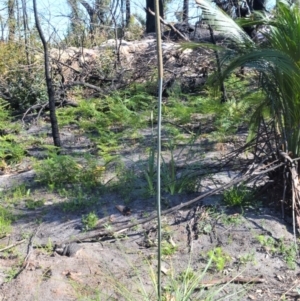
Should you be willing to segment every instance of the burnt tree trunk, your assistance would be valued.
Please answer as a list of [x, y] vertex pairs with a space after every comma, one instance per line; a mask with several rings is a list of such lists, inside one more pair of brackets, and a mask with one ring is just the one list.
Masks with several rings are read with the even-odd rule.
[[126, 0], [126, 27], [129, 27], [130, 23], [131, 12], [130, 1], [131, 0]]
[[[155, 11], [155, 1], [153, 0], [146, 0], [146, 33], [153, 33], [156, 31], [155, 24], [155, 16], [151, 14], [148, 10], [149, 7], [152, 10], [150, 11]], [[160, 17], [164, 18], [163, 9], [163, 1], [161, 0], [159, 0], [159, 5]]]
[[49, 70], [49, 61], [48, 48], [47, 43], [43, 34], [43, 32], [39, 22], [36, 4], [36, 0], [33, 0], [33, 5], [35, 21], [38, 32], [43, 45], [44, 53], [44, 58], [45, 76], [46, 80], [49, 103], [50, 118], [51, 122], [53, 140], [56, 147], [60, 147], [61, 145], [60, 137], [56, 115], [55, 100], [55, 96], [54, 89], [52, 83], [52, 79]]
[[189, 14], [189, 0], [183, 0], [183, 16], [182, 21], [187, 23], [188, 22]]

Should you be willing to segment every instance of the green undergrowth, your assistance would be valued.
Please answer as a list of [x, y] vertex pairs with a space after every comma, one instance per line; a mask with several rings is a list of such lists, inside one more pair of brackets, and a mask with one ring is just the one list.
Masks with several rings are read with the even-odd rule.
[[62, 205], [64, 211], [75, 211], [84, 209], [94, 205], [99, 201], [99, 195], [101, 195], [103, 191], [103, 187], [102, 178], [106, 167], [95, 157], [87, 154], [83, 158], [69, 155], [59, 155], [54, 152], [49, 154], [48, 158], [40, 162], [36, 162], [34, 167], [36, 171], [36, 182], [45, 187], [51, 192], [55, 192], [67, 200]]
[[19, 203], [22, 200], [31, 196], [31, 189], [25, 184], [19, 184], [21, 185], [16, 185], [6, 190], [2, 190], [0, 194], [0, 200], [1, 200], [3, 204], [11, 205]]
[[20, 162], [25, 156], [25, 151], [24, 146], [21, 145], [15, 135], [10, 134], [8, 135], [0, 136], [0, 142], [1, 146], [0, 151], [0, 159], [3, 163], [8, 165]]
[[[213, 89], [205, 87], [199, 95], [171, 94], [167, 101], [163, 106], [163, 120], [171, 120], [174, 128], [169, 130], [174, 133], [174, 137], [177, 137], [188, 132], [194, 132], [189, 129], [189, 124], [200, 124], [198, 134], [204, 135], [212, 141], [223, 142], [227, 140], [235, 134], [242, 128], [245, 129], [252, 123], [252, 115], [263, 97], [262, 93], [256, 90], [255, 86], [250, 83], [252, 79], [246, 79], [242, 80], [233, 75], [227, 80], [226, 85], [228, 100], [226, 103], [220, 103], [221, 95]], [[208, 132], [205, 125], [210, 124]]]
[[[129, 139], [134, 143], [140, 141], [143, 137], [138, 134], [138, 130], [154, 125], [157, 118], [157, 100], [147, 83], [145, 84], [136, 84], [124, 90], [116, 92], [109, 96], [103, 98], [83, 99], [77, 96], [77, 107], [59, 108], [57, 111], [59, 126], [75, 125], [88, 136], [96, 145], [101, 156], [120, 150], [120, 142]], [[241, 125], [249, 124], [251, 113], [262, 95], [257, 92], [249, 93], [249, 80], [241, 80], [233, 75], [228, 81], [227, 86], [229, 99], [227, 103], [220, 104], [220, 95], [215, 93], [207, 88], [201, 95], [188, 95], [176, 90], [163, 103], [162, 111], [163, 115], [164, 129], [170, 136], [184, 140], [184, 134], [193, 132], [183, 128], [187, 123], [194, 122], [195, 115], [201, 114], [214, 117], [215, 135], [224, 136], [235, 133]]]
[[259, 203], [255, 202], [254, 195], [254, 191], [248, 187], [244, 185], [240, 185], [238, 186], [234, 186], [224, 192], [223, 195], [224, 199], [223, 200], [226, 206], [233, 207], [237, 206], [242, 208], [245, 207], [255, 207]]
[[[60, 196], [66, 198], [64, 210], [76, 210], [89, 205], [93, 205], [98, 202], [89, 193], [92, 188], [97, 197], [106, 191], [113, 191], [121, 195], [126, 203], [137, 197], [144, 198], [155, 195], [156, 191], [156, 130], [154, 129], [156, 117], [156, 100], [147, 84], [137, 84], [126, 89], [100, 99], [81, 99], [77, 95], [77, 107], [61, 108], [57, 110], [59, 126], [74, 126], [91, 140], [96, 150], [93, 155], [85, 155], [83, 159], [72, 155], [58, 155], [50, 150], [48, 158], [36, 164], [37, 180], [41, 185], [46, 185], [49, 190], [58, 192]], [[202, 135], [201, 131], [193, 132], [184, 127], [187, 123], [192, 122], [194, 114], [214, 115], [216, 130], [224, 122], [224, 118], [230, 118], [232, 132], [248, 119], [251, 103], [250, 98], [237, 99], [237, 95], [232, 94], [229, 102], [221, 105], [216, 96], [208, 90], [204, 95], [191, 96], [183, 94], [179, 91], [170, 94], [163, 107], [163, 118], [166, 122], [163, 128], [165, 138], [162, 143], [163, 151], [161, 159], [161, 169], [162, 189], [164, 193], [172, 195], [199, 191], [201, 179], [199, 175], [200, 163], [189, 164], [192, 162], [200, 162], [205, 152], [196, 141]], [[122, 152], [127, 144], [133, 149], [128, 151], [133, 155], [136, 145], [143, 146], [140, 152], [146, 159], [137, 160], [126, 166], [121, 160]], [[240, 81], [236, 78], [230, 78], [232, 89], [238, 85], [246, 90], [247, 81]], [[146, 139], [138, 130], [152, 127], [152, 135]], [[112, 172], [115, 176], [108, 182], [104, 183], [106, 172]]]
[[[82, 99], [78, 93], [76, 97], [77, 107], [65, 107], [57, 109], [58, 121], [61, 127], [73, 125], [80, 134], [88, 136], [92, 143], [92, 149], [93, 155], [89, 154], [79, 156], [71, 154], [67, 155], [58, 155], [55, 148], [47, 147], [48, 157], [43, 160], [36, 161], [34, 165], [37, 174], [36, 181], [51, 192], [55, 192], [65, 199], [64, 210], [76, 210], [97, 204], [100, 196], [107, 191], [117, 192], [123, 197], [125, 202], [129, 202], [137, 197], [144, 198], [156, 195], [156, 132], [155, 128], [156, 112], [156, 98], [153, 93], [153, 85], [147, 84], [136, 84], [124, 90], [102, 98]], [[211, 90], [204, 90], [201, 95], [188, 95], [181, 93], [178, 86], [163, 103], [163, 128], [164, 140], [162, 141], [161, 174], [163, 193], [172, 195], [199, 191], [201, 179], [198, 172], [201, 168], [200, 160], [204, 155], [204, 150], [197, 141], [202, 135], [201, 129], [194, 132], [185, 126], [194, 120], [196, 114], [214, 115], [214, 124], [217, 132], [225, 134], [223, 129], [226, 125], [225, 118], [230, 119], [227, 129], [229, 133], [234, 132], [243, 123], [249, 120], [249, 112], [255, 101], [245, 93], [235, 93], [229, 91], [230, 101], [221, 105], [218, 98]], [[2, 146], [0, 153], [0, 161], [2, 170], [9, 164], [20, 162], [26, 155], [26, 148], [42, 144], [46, 136], [29, 137], [21, 143], [19, 138], [12, 132], [0, 134]], [[141, 147], [139, 151], [144, 158], [133, 162], [128, 166], [121, 162], [121, 155], [127, 145], [131, 156], [137, 147]], [[233, 77], [228, 80], [233, 92], [238, 85], [241, 90], [248, 90], [248, 81]], [[6, 103], [1, 102], [1, 106], [6, 109], [0, 113], [0, 131], [5, 128], [3, 124], [10, 120], [10, 112]], [[151, 137], [145, 137], [140, 130], [151, 127], [152, 131]], [[115, 176], [108, 182], [103, 181], [107, 172], [112, 172]], [[27, 202], [26, 206], [30, 209], [34, 208], [40, 204]], [[10, 200], [16, 199], [13, 195]], [[23, 196], [28, 192], [23, 191]]]
[[34, 167], [36, 171], [37, 175], [36, 181], [42, 184], [47, 185], [50, 190], [56, 190], [67, 187], [69, 185], [74, 185], [79, 186], [85, 188], [92, 188], [101, 185], [101, 180], [105, 167], [103, 164], [99, 163], [97, 159], [89, 154], [85, 155], [83, 159], [74, 157], [69, 155], [59, 155], [54, 152], [48, 156], [48, 158], [40, 162], [37, 162]]
[[21, 144], [17, 136], [20, 130], [20, 126], [16, 123], [12, 123], [11, 112], [8, 103], [1, 99], [0, 100], [0, 146], [1, 144], [0, 151], [0, 170], [5, 170], [9, 165], [14, 164], [20, 162], [25, 155], [25, 150], [24, 145]]
[[221, 247], [217, 247], [213, 249], [209, 251], [208, 250], [207, 256], [211, 262], [212, 263], [212, 267], [216, 268], [219, 271], [223, 271], [226, 266], [226, 265], [230, 263], [232, 259], [231, 258]]
[[83, 227], [85, 231], [92, 230], [96, 226], [98, 221], [98, 217], [96, 213], [95, 212], [91, 212], [86, 215], [82, 216], [82, 219]]
[[297, 265], [297, 246], [292, 242], [293, 243], [288, 243], [284, 241], [284, 239], [275, 240], [275, 239], [269, 236], [265, 235], [257, 235], [256, 238], [263, 248], [265, 248], [268, 253], [274, 256], [278, 256], [281, 257], [286, 264], [289, 269], [296, 269]]
[[119, 150], [121, 140], [128, 139], [137, 139], [136, 129], [147, 127], [154, 101], [153, 97], [144, 93], [133, 95], [129, 92], [123, 91], [101, 99], [86, 99], [88, 100], [79, 99], [77, 107], [62, 108], [57, 110], [58, 121], [60, 126], [63, 126], [75, 124], [93, 141], [98, 148], [100, 155]]
[[0, 238], [4, 237], [5, 236], [11, 232], [11, 225], [14, 219], [13, 215], [12, 214], [9, 210], [2, 206], [0, 206]]

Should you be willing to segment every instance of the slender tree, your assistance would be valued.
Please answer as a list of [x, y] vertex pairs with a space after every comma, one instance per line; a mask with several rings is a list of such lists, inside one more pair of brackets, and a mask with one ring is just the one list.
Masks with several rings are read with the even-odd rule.
[[[99, 30], [99, 25], [103, 25], [107, 23], [107, 13], [109, 9], [110, 0], [96, 0], [92, 2], [90, 2], [83, 0], [78, 0], [78, 1], [85, 9], [89, 17], [89, 30], [92, 37], [93, 39], [97, 33], [98, 28]], [[118, 5], [118, 3], [116, 3], [116, 8]]]
[[126, 26], [127, 28], [130, 24], [131, 13], [130, 0], [126, 0]]
[[15, 13], [16, 1], [14, 0], [8, 0], [8, 4], [7, 2], [8, 8], [8, 40], [10, 41], [14, 40], [15, 36], [16, 26], [16, 20]]
[[71, 41], [72, 45], [79, 47], [83, 46], [83, 41], [85, 37], [85, 27], [82, 21], [82, 13], [79, 8], [79, 4], [78, 0], [67, 0], [67, 2], [71, 10], [70, 21], [70, 25], [68, 29], [68, 33], [67, 36]]
[[22, 15], [23, 22], [24, 38], [25, 47], [26, 59], [28, 67], [28, 71], [30, 71], [31, 60], [30, 58], [29, 49], [28, 45], [29, 46], [28, 34], [29, 30], [28, 21], [28, 16], [27, 11], [26, 0], [21, 0], [22, 10], [23, 17]]
[[47, 87], [48, 96], [49, 104], [50, 117], [52, 130], [52, 134], [55, 147], [60, 147], [61, 145], [60, 137], [56, 115], [55, 100], [55, 93], [49, 69], [49, 61], [48, 46], [41, 27], [39, 21], [36, 3], [36, 0], [33, 0], [33, 5], [35, 21], [38, 32], [43, 45], [44, 53], [44, 59], [45, 75]]
[[97, 10], [86, 1], [84, 0], [79, 0], [80, 4], [85, 8], [87, 13], [88, 13], [90, 19], [89, 22], [89, 26], [90, 34], [93, 35], [95, 34], [95, 29], [97, 22]]
[[106, 11], [107, 13], [107, 8], [109, 5], [109, 1], [107, 0], [96, 0], [95, 4], [95, 8], [98, 19], [100, 24], [102, 24], [102, 25], [106, 23], [105, 17]]

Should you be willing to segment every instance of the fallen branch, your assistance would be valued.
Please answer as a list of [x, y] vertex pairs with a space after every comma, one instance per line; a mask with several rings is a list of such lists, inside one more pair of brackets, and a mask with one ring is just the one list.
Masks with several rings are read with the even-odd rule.
[[12, 248], [25, 242], [25, 239], [24, 239], [20, 241], [19, 241], [4, 248], [0, 249], [0, 252], [2, 252]]
[[65, 84], [65, 87], [79, 86], [83, 86], [94, 90], [101, 93], [104, 93], [104, 91], [100, 88], [99, 87], [88, 83], [76, 81], [72, 82], [67, 84]]
[[33, 234], [30, 236], [29, 241], [27, 247], [27, 253], [25, 258], [24, 259], [19, 271], [17, 272], [13, 278], [14, 279], [16, 279], [22, 272], [24, 270], [28, 267], [29, 262], [29, 258], [33, 249], [33, 240], [34, 236], [38, 233], [39, 229], [39, 226], [38, 226]]
[[227, 278], [220, 279], [216, 279], [209, 281], [205, 282], [201, 282], [200, 285], [204, 287], [208, 287], [217, 285], [229, 283], [244, 284], [253, 284], [264, 283], [266, 280], [264, 278], [260, 277], [251, 278], [237, 277], [232, 278], [226, 277]]

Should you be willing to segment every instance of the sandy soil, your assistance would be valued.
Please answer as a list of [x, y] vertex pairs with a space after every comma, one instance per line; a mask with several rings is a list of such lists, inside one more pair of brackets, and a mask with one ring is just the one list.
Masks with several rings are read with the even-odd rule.
[[[23, 199], [13, 208], [19, 217], [13, 225], [11, 236], [1, 239], [1, 247], [19, 243], [11, 252], [0, 252], [0, 300], [22, 301], [117, 300], [155, 300], [155, 285], [151, 279], [151, 271], [157, 267], [156, 220], [126, 230], [121, 233], [114, 233], [114, 229], [123, 224], [124, 228], [134, 222], [155, 213], [155, 202], [154, 198], [144, 199], [133, 197], [128, 203], [119, 194], [107, 192], [93, 208], [99, 217], [99, 230], [110, 225], [112, 235], [87, 242], [78, 242], [76, 251], [64, 254], [59, 250], [60, 243], [83, 232], [82, 217], [88, 210], [72, 213], [63, 211], [61, 205], [65, 200], [41, 187], [36, 187], [32, 197], [36, 199], [43, 198], [45, 205], [32, 211], [27, 208]], [[300, 287], [299, 260], [280, 248], [280, 240], [286, 246], [291, 246], [293, 241], [291, 222], [282, 220], [280, 214], [265, 204], [243, 211], [239, 209], [229, 209], [224, 206], [221, 194], [202, 200], [190, 207], [172, 213], [163, 217], [164, 243], [172, 250], [169, 255], [163, 255], [163, 271], [162, 276], [165, 300], [175, 300], [165, 292], [172, 280], [182, 282], [179, 276], [189, 268], [200, 277], [208, 262], [208, 252], [216, 248], [222, 249], [222, 256], [225, 260], [223, 270], [217, 271], [216, 262], [212, 262], [203, 279], [199, 279], [199, 290], [203, 289], [203, 298], [194, 300], [204, 300], [209, 293], [220, 289], [212, 300], [276, 300], [300, 300]], [[29, 185], [33, 182], [35, 175], [33, 170], [0, 176], [0, 187], [7, 187], [25, 182]], [[164, 195], [163, 209], [188, 201], [200, 193], [193, 194]], [[125, 205], [131, 208], [130, 216], [124, 216], [116, 209], [116, 205]], [[142, 287], [149, 295], [148, 299], [140, 297]], [[216, 151], [207, 154], [207, 160], [216, 156]], [[223, 174], [219, 182], [229, 181], [230, 175], [225, 178]], [[288, 258], [293, 263], [294, 269], [288, 268]], [[76, 137], [67, 136], [70, 141]], [[244, 281], [234, 281], [243, 277]], [[265, 239], [265, 244], [258, 238]], [[227, 283], [226, 287], [219, 282]], [[213, 183], [207, 183], [206, 188]], [[280, 299], [283, 295], [287, 299]]]

